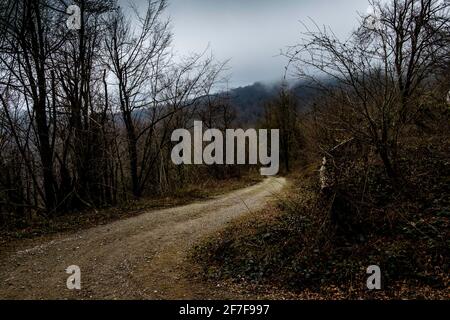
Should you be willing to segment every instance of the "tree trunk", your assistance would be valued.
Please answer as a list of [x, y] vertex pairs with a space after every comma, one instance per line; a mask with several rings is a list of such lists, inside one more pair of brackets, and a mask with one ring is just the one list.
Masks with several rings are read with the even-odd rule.
[[387, 149], [384, 147], [379, 150], [379, 154], [383, 162], [386, 172], [387, 175], [392, 181], [396, 181], [397, 177], [397, 173], [393, 166], [392, 162], [389, 156]]

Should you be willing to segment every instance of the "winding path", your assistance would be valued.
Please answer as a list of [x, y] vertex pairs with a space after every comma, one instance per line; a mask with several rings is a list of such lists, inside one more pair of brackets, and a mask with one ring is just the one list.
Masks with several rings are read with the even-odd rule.
[[[191, 275], [195, 266], [191, 265], [186, 258], [186, 253], [200, 238], [222, 228], [231, 220], [239, 216], [264, 207], [274, 194], [280, 192], [286, 183], [285, 178], [268, 178], [259, 184], [224, 195], [211, 200], [174, 208], [148, 212], [135, 217], [71, 234], [61, 234], [51, 241], [39, 243], [33, 248], [0, 254], [0, 299], [192, 299], [231, 298], [225, 290], [192, 279]], [[66, 280], [69, 275], [64, 272], [69, 265], [78, 265], [81, 270], [81, 290], [70, 291], [66, 287]]]

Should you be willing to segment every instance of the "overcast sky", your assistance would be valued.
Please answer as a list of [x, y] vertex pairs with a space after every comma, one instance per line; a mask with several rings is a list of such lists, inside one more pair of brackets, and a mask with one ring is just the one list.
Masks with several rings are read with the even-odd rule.
[[[172, 18], [174, 37], [174, 48], [180, 55], [203, 51], [209, 46], [216, 58], [220, 60], [230, 59], [230, 88], [252, 84], [257, 81], [270, 82], [281, 79], [286, 61], [283, 57], [279, 56], [279, 51], [289, 45], [295, 44], [303, 28], [299, 21], [308, 22], [309, 17], [320, 25], [326, 25], [332, 27], [336, 34], [343, 37], [356, 27], [358, 20], [358, 12], [367, 12], [368, 4], [367, 0], [169, 0], [168, 13]], [[136, 0], [142, 3], [147, 0]]]

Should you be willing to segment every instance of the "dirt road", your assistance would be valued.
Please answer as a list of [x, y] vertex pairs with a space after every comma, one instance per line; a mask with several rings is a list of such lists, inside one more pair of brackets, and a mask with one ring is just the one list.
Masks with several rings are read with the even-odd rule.
[[[284, 178], [269, 178], [257, 185], [230, 193], [210, 200], [179, 207], [149, 212], [135, 217], [71, 234], [60, 235], [49, 241], [43, 241], [30, 248], [25, 248], [0, 254], [0, 299], [166, 299], [239, 298], [220, 288], [194, 280], [191, 276], [195, 267], [187, 261], [186, 254], [193, 244], [202, 237], [223, 227], [232, 219], [262, 207], [277, 193], [281, 191], [286, 182]], [[68, 290], [66, 286], [66, 267], [77, 264], [81, 270], [81, 290]]]

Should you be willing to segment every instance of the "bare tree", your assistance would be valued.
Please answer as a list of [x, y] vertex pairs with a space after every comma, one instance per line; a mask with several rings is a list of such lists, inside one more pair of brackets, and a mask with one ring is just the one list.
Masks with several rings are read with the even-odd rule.
[[[47, 74], [49, 58], [59, 44], [59, 39], [54, 32], [55, 19], [51, 19], [52, 9], [49, 8], [47, 1], [24, 1], [6, 1], [2, 12], [3, 16], [1, 27], [2, 37], [0, 59], [2, 71], [8, 74], [7, 81], [2, 81], [1, 85], [6, 89], [6, 94], [10, 90], [15, 90], [21, 93], [24, 103], [28, 109], [27, 112], [30, 116], [30, 121], [37, 139], [36, 143], [41, 162], [43, 182], [43, 198], [48, 212], [56, 207], [56, 183], [54, 175], [53, 155], [50, 124], [48, 120], [49, 92], [49, 83]], [[9, 101], [2, 95], [2, 102], [5, 112], [7, 112]]]
[[15, 1], [4, 0], [0, 9], [0, 185], [0, 212], [13, 212], [12, 217], [21, 217], [26, 213], [42, 213], [48, 217], [74, 210], [112, 205], [128, 199], [129, 192], [138, 198], [151, 186], [153, 191], [169, 190], [170, 185], [170, 133], [173, 129], [186, 126], [197, 108], [214, 90], [224, 64], [217, 62], [205, 52], [176, 60], [171, 51], [171, 33], [169, 21], [164, 18], [166, 0], [150, 0], [144, 17], [135, 7], [133, 18], [129, 20], [114, 0], [80, 0], [75, 3], [80, 7], [81, 25], [80, 30], [70, 30], [66, 24], [66, 8], [72, 1], [57, 0]]
[[296, 97], [290, 90], [286, 81], [283, 81], [280, 86], [278, 96], [266, 104], [265, 113], [264, 117], [265, 121], [264, 126], [268, 128], [275, 128], [280, 130], [280, 149], [281, 153], [280, 156], [286, 171], [290, 173], [291, 161], [294, 157], [295, 152], [294, 148], [295, 142], [301, 142], [299, 141], [294, 141], [299, 138], [300, 134], [296, 128], [298, 107], [298, 102]]
[[[172, 36], [169, 21], [163, 19], [163, 14], [168, 2], [164, 0], [149, 1], [145, 16], [141, 17], [135, 8], [135, 16], [140, 28], [131, 28], [122, 11], [118, 10], [112, 18], [108, 33], [108, 38], [105, 42], [111, 66], [111, 70], [117, 82], [120, 112], [126, 129], [126, 136], [132, 192], [135, 197], [141, 196], [151, 176], [163, 145], [168, 142], [168, 121], [174, 118], [174, 114], [194, 105], [201, 95], [207, 94], [204, 90], [211, 83], [215, 82], [223, 64], [215, 64], [212, 56], [203, 60], [203, 54], [193, 55], [178, 63], [173, 62], [170, 46]], [[164, 120], [165, 126], [159, 126]]]
[[330, 30], [316, 26], [315, 30], [307, 29], [301, 44], [292, 47], [286, 54], [292, 64], [296, 66], [297, 74], [302, 78], [319, 87], [336, 102], [335, 118], [331, 120], [336, 131], [347, 133], [347, 138], [353, 137], [374, 147], [384, 164], [387, 174], [394, 180], [398, 174], [396, 163], [399, 138], [406, 127], [413, 122], [422, 106], [427, 84], [439, 64], [448, 59], [450, 46], [448, 40], [450, 19], [448, 2], [433, 0], [393, 0], [388, 3], [377, 1], [370, 2], [373, 8], [373, 16], [362, 16], [361, 25], [347, 41], [341, 41]]

